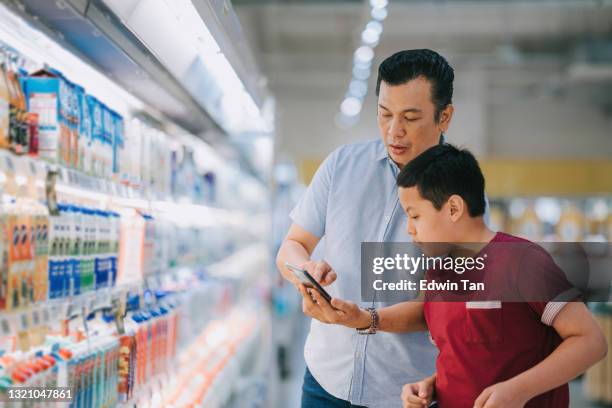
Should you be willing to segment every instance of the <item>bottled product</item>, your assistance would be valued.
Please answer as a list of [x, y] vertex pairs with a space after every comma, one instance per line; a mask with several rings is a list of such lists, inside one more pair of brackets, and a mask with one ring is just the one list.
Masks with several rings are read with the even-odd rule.
[[1, 63], [0, 66], [0, 148], [8, 149], [10, 145], [9, 137], [9, 127], [10, 105], [11, 95], [9, 86], [7, 82], [5, 63]]

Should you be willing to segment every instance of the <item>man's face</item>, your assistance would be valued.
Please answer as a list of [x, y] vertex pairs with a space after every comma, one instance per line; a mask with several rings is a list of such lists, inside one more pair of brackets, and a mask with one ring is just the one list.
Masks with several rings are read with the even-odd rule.
[[438, 211], [430, 201], [423, 198], [420, 194], [416, 186], [407, 188], [399, 188], [399, 201], [407, 217], [407, 231], [411, 236], [416, 244], [429, 256], [436, 256], [441, 255], [447, 252], [450, 246], [443, 244], [453, 242], [453, 230], [454, 224], [451, 218], [447, 203]]
[[391, 86], [382, 81], [380, 85], [377, 120], [381, 135], [391, 159], [401, 167], [424, 151], [438, 143], [441, 133], [447, 130], [452, 114], [453, 108], [450, 104], [440, 115], [439, 121], [435, 122], [435, 108], [431, 96], [431, 82], [422, 77], [418, 77], [404, 84]]

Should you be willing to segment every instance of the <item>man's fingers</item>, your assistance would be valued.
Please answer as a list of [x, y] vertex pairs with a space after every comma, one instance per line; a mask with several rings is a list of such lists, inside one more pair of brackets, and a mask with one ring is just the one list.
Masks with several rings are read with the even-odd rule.
[[327, 301], [319, 292], [319, 291], [315, 289], [311, 289], [311, 293], [317, 305], [322, 309], [323, 309], [324, 313], [333, 313], [334, 311], [333, 309]]
[[320, 285], [325, 286], [329, 285], [335, 281], [337, 277], [336, 273], [334, 271], [330, 271], [324, 275], [320, 281]]
[[336, 298], [332, 298], [331, 302], [331, 306], [332, 306], [336, 309], [341, 311], [346, 312], [350, 309], [351, 305], [352, 304], [341, 299]]
[[299, 290], [303, 297], [304, 301], [304, 305], [311, 309], [316, 306], [310, 294], [305, 286], [306, 285], [300, 284], [299, 286]]
[[331, 270], [330, 266], [326, 263], [322, 262], [318, 262], [315, 266], [313, 272], [313, 277], [318, 281], [316, 282], [320, 282], [324, 281], [325, 277], [330, 270]]

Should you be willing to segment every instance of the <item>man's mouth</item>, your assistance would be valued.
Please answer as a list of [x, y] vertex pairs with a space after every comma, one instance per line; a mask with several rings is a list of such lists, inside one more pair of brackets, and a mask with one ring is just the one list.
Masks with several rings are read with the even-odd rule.
[[389, 147], [392, 153], [396, 155], [400, 155], [406, 152], [409, 148], [408, 146], [397, 145], [391, 144]]

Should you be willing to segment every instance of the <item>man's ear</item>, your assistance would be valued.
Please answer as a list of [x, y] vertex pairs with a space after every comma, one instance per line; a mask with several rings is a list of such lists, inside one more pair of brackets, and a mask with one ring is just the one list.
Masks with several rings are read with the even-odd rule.
[[466, 209], [465, 202], [459, 195], [455, 194], [450, 196], [447, 202], [450, 214], [451, 221], [456, 222], [462, 217]]
[[438, 127], [441, 133], [445, 133], [447, 132], [454, 112], [454, 108], [452, 104], [448, 104], [440, 113], [438, 125]]

